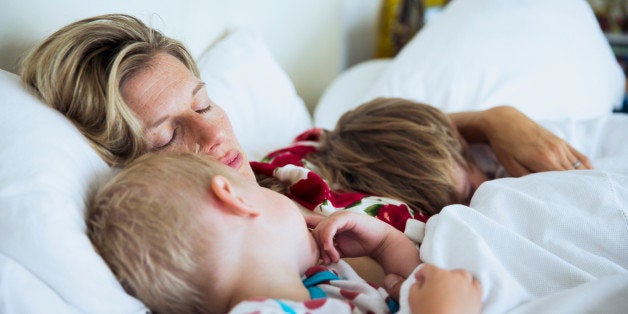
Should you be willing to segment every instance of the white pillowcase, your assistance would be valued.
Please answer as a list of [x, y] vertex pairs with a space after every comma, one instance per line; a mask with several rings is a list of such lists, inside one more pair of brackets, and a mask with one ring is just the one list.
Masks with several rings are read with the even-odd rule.
[[209, 97], [218, 105], [225, 109], [231, 121], [235, 134], [246, 151], [250, 160], [258, 160], [272, 150], [287, 146], [298, 134], [312, 126], [310, 115], [303, 101], [298, 95], [291, 80], [274, 58], [261, 37], [255, 32], [244, 29], [235, 29], [215, 44], [199, 58], [198, 64], [202, 79], [205, 81]]
[[[334, 107], [334, 112], [343, 112], [371, 99], [381, 96], [403, 97], [430, 104], [448, 112], [478, 110], [505, 104], [515, 106], [534, 119], [572, 118], [576, 119], [589, 118], [609, 114], [623, 99], [625, 78], [587, 2], [582, 0], [457, 0], [451, 2], [439, 17], [419, 32], [396, 57], [380, 77], [358, 101], [337, 102], [334, 106], [343, 106], [343, 110]], [[317, 107], [315, 124], [319, 124], [319, 111], [330, 111], [327, 105]], [[336, 121], [340, 115], [325, 119]]]
[[343, 72], [336, 78], [332, 82], [325, 90], [319, 101], [313, 117], [317, 127], [321, 127], [327, 129], [333, 129], [337, 120], [344, 112], [348, 110], [347, 105], [354, 104], [361, 99], [377, 78], [379, 78], [392, 61], [389, 58], [375, 59], [359, 63]]
[[0, 118], [0, 159], [2, 166], [0, 173], [0, 300], [0, 313], [21, 313], [45, 311], [58, 313], [69, 312], [114, 313], [143, 313], [146, 309], [140, 302], [126, 294], [104, 262], [93, 248], [85, 232], [84, 209], [90, 188], [110, 170], [72, 123], [58, 112], [44, 105], [22, 88], [16, 75], [0, 70], [1, 107], [3, 114]]

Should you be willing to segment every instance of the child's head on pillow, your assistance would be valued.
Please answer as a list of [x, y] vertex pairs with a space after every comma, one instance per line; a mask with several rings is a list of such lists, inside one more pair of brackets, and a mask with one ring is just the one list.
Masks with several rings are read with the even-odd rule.
[[345, 113], [338, 121], [334, 130], [325, 133], [320, 149], [307, 158], [319, 168], [322, 175], [346, 190], [363, 192], [395, 198], [407, 203], [415, 209], [424, 210], [431, 214], [438, 213], [444, 206], [455, 203], [468, 203], [470, 174], [477, 168], [467, 153], [467, 146], [446, 114], [434, 107], [400, 98], [377, 98]]
[[[209, 167], [199, 167], [199, 161], [185, 156], [161, 156], [155, 159], [151, 153], [130, 164], [99, 190], [88, 210], [87, 217], [89, 238], [128, 292], [137, 297], [153, 310], [166, 310], [176, 312], [195, 312], [202, 308], [200, 287], [194, 284], [193, 279], [197, 274], [201, 261], [198, 257], [202, 255], [195, 243], [200, 242], [202, 226], [198, 224], [198, 214], [191, 209], [197, 208], [196, 201], [213, 175], [213, 169]], [[190, 162], [180, 162], [184, 159]]]

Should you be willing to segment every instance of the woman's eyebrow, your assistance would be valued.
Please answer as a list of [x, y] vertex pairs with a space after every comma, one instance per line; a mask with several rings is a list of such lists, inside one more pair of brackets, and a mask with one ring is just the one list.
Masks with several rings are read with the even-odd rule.
[[170, 116], [168, 115], [162, 117], [156, 121], [150, 124], [147, 129], [149, 129], [147, 130], [153, 129], [157, 127], [167, 120]]
[[192, 92], [192, 96], [194, 97], [205, 85], [205, 83], [201, 81], [195, 86], [195, 87]]

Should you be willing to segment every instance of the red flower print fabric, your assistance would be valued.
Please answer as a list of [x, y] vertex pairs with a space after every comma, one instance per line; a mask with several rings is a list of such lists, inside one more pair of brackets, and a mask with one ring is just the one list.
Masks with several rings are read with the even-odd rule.
[[323, 130], [319, 128], [313, 128], [297, 136], [295, 140], [291, 146], [274, 151], [269, 154], [260, 162], [251, 162], [251, 166], [256, 173], [274, 177], [290, 186], [286, 195], [302, 206], [310, 210], [324, 215], [328, 215], [338, 210], [349, 210], [370, 215], [388, 223], [403, 232], [408, 219], [415, 219], [425, 223], [430, 216], [418, 210], [414, 210], [402, 202], [389, 198], [370, 195], [362, 193], [335, 190], [331, 188], [329, 183], [312, 169], [308, 167], [307, 156], [317, 149]]

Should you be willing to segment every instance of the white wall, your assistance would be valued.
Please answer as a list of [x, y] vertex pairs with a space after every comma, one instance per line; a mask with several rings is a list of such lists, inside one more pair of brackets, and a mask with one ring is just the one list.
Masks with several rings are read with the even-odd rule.
[[373, 58], [376, 50], [376, 40], [379, 14], [382, 0], [342, 0], [342, 39], [341, 41], [342, 47], [341, 68], [345, 69], [360, 62]]
[[135, 15], [168, 35], [184, 42], [196, 57], [229, 26], [242, 26], [254, 29], [261, 33], [276, 58], [292, 79], [300, 95], [310, 107], [314, 106], [324, 89], [341, 70], [341, 10], [342, 0], [198, 0], [176, 0], [170, 1], [147, 0], [0, 0], [0, 68], [14, 72], [18, 55], [49, 34], [66, 24], [85, 17], [106, 13], [126, 13]]

